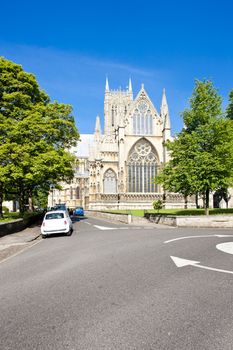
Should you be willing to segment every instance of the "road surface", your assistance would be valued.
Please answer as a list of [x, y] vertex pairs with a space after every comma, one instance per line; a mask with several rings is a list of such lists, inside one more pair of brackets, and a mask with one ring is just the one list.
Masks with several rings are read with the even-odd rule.
[[58, 236], [42, 240], [28, 249], [0, 263], [0, 350], [50, 350], [78, 350], [177, 350], [233, 350], [233, 256], [231, 252], [232, 230], [222, 229], [158, 229], [153, 226], [129, 226], [89, 217], [75, 223], [74, 233], [70, 237]]

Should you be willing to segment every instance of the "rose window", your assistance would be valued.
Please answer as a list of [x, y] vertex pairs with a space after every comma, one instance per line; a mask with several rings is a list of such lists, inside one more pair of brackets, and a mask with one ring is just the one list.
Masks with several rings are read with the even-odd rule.
[[139, 192], [143, 193], [150, 192], [157, 192], [157, 185], [155, 185], [154, 180], [157, 174], [157, 156], [155, 151], [150, 143], [146, 140], [140, 140], [132, 149], [129, 155], [127, 165], [128, 170], [128, 174], [127, 183], [129, 192]]

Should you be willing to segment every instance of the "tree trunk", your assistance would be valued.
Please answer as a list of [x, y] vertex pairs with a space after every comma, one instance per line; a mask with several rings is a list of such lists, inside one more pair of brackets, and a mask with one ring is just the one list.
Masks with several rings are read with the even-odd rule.
[[186, 195], [184, 195], [184, 209], [188, 209], [188, 196]]
[[3, 211], [2, 213], [3, 207], [2, 209], [3, 205], [2, 207], [3, 201], [3, 185], [4, 184], [0, 183], [0, 218], [4, 217], [3, 216]]
[[29, 193], [28, 201], [29, 207], [29, 212], [33, 212], [34, 211], [33, 200], [32, 194], [32, 190], [30, 188]]
[[20, 192], [19, 195], [19, 207], [20, 213], [24, 213], [25, 211], [25, 194], [24, 189], [22, 185], [19, 185]]
[[166, 207], [166, 191], [167, 190], [163, 189], [163, 198], [162, 196], [163, 200], [162, 198], [163, 205], [163, 209], [167, 208]]
[[196, 193], [195, 196], [196, 209], [200, 209], [199, 208], [198, 195], [200, 194]]
[[24, 202], [22, 196], [22, 194], [20, 194], [19, 197], [19, 209], [20, 213], [23, 213], [25, 208], [24, 207]]
[[210, 192], [208, 188], [205, 192], [205, 215], [209, 215], [209, 194]]

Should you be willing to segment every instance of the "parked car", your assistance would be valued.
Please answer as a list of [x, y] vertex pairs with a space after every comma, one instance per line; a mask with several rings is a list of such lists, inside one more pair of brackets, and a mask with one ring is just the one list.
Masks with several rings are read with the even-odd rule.
[[76, 207], [73, 212], [73, 215], [76, 216], [84, 216], [84, 211], [83, 207]]
[[65, 210], [63, 211], [67, 210], [66, 204], [64, 203], [60, 204], [56, 204], [53, 208], [53, 210]]
[[50, 235], [54, 234], [63, 233], [70, 236], [73, 230], [73, 225], [68, 213], [66, 210], [57, 210], [55, 211], [50, 211], [45, 214], [41, 227], [41, 232], [42, 238], [44, 238]]

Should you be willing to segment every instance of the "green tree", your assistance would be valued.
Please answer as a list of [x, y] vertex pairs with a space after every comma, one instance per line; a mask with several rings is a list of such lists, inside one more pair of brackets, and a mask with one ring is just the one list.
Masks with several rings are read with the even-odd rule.
[[226, 113], [227, 118], [231, 119], [232, 121], [233, 119], [233, 89], [232, 89], [229, 94], [229, 104], [227, 108]]
[[193, 180], [194, 174], [190, 172], [193, 167], [193, 160], [192, 156], [189, 160], [183, 156], [187, 149], [186, 144], [186, 140], [182, 140], [178, 138], [172, 142], [167, 143], [167, 146], [170, 151], [172, 158], [164, 167], [156, 179], [156, 182], [162, 184], [165, 191], [180, 193], [183, 195], [185, 204], [184, 205], [185, 209], [187, 209], [187, 200], [189, 195], [193, 195], [197, 191], [194, 185]]
[[59, 181], [72, 178], [73, 174], [72, 166], [73, 158], [68, 151], [69, 147], [75, 144], [79, 137], [79, 135], [75, 125], [71, 106], [55, 102], [52, 103], [47, 95], [40, 89], [35, 77], [31, 74], [24, 72], [21, 66], [0, 57], [0, 173], [0, 216], [1, 214], [1, 204], [4, 196], [11, 196], [14, 194], [19, 201], [21, 211], [25, 210], [25, 205], [29, 200], [29, 208], [33, 210], [32, 196], [38, 188], [44, 188], [48, 190], [51, 183], [55, 184]]
[[229, 120], [225, 119], [221, 116], [221, 99], [218, 95], [211, 82], [207, 81], [196, 81], [194, 91], [190, 101], [190, 109], [185, 110], [182, 114], [184, 120], [185, 126], [181, 133], [177, 135], [173, 142], [168, 142], [167, 147], [170, 152], [171, 160], [166, 164], [157, 181], [163, 185], [168, 190], [181, 193], [186, 197], [199, 192], [203, 194], [204, 198], [204, 204], [207, 215], [209, 212], [209, 193], [220, 188], [227, 188], [232, 182], [233, 145], [232, 140], [233, 131], [232, 124]]
[[163, 204], [162, 200], [157, 200], [153, 201], [153, 207], [155, 211], [156, 209], [158, 214], [160, 209], [161, 210], [163, 206]]
[[181, 115], [183, 118], [186, 131], [190, 133], [196, 130], [199, 126], [208, 124], [211, 120], [215, 120], [219, 118], [222, 113], [221, 107], [222, 99], [218, 94], [217, 90], [214, 87], [212, 82], [207, 80], [202, 81], [196, 80], [194, 90], [189, 102], [190, 102], [190, 108], [185, 110]]

